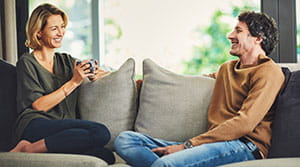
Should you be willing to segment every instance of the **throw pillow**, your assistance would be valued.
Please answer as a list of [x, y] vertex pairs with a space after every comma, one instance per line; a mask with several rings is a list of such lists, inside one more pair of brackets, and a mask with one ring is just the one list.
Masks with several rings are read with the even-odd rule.
[[273, 110], [275, 114], [272, 126], [272, 135], [271, 146], [269, 152], [269, 158], [290, 157], [299, 157], [300, 155], [300, 112], [300, 71], [296, 71], [292, 72], [286, 71], [285, 74], [286, 78], [286, 82], [282, 90], [278, 96]]
[[134, 70], [135, 66], [135, 63], [133, 59], [128, 59], [118, 70], [111, 73], [101, 78], [94, 82], [86, 82], [81, 86], [80, 90], [79, 103], [79, 108], [81, 119], [99, 122], [107, 126], [111, 133], [111, 140], [108, 146], [111, 150], [113, 148], [113, 144], [114, 140], [119, 133], [126, 130], [132, 130], [134, 122], [136, 115], [136, 99], [137, 94], [136, 85], [134, 80], [135, 74]]
[[182, 141], [200, 134], [207, 130], [207, 111], [214, 85], [214, 79], [201, 76], [194, 76], [180, 75], [169, 71], [159, 66], [149, 59], [143, 60], [143, 84], [141, 90], [138, 114], [135, 126], [135, 131], [148, 134], [154, 137], [175, 141]]
[[13, 128], [14, 122], [17, 116], [16, 101], [16, 89], [17, 85], [16, 76], [16, 67], [4, 61], [0, 60], [0, 74], [1, 78], [0, 87], [0, 107], [1, 105], [0, 112], [0, 133], [1, 131], [0, 140], [0, 151], [6, 151], [10, 150], [12, 146], [13, 133]]

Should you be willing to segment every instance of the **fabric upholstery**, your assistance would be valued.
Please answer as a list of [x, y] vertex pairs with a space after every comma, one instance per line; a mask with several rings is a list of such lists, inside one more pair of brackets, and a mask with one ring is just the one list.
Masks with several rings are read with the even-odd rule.
[[291, 72], [287, 70], [285, 71], [286, 81], [285, 85], [278, 97], [273, 110], [275, 114], [272, 129], [273, 130], [272, 135], [271, 147], [269, 153], [269, 158], [280, 157], [300, 157], [300, 123], [299, 118], [300, 120], [300, 71]]
[[136, 85], [134, 79], [135, 73], [134, 71], [135, 63], [133, 59], [128, 59], [118, 70], [113, 72], [106, 76], [94, 82], [87, 82], [82, 85], [80, 89], [79, 102], [79, 106], [80, 114], [82, 119], [94, 121], [102, 123], [108, 127], [112, 134], [112, 138], [108, 146], [109, 148], [113, 148], [113, 142], [117, 135], [121, 132], [127, 130], [132, 130], [136, 115], [136, 102], [137, 94]]
[[35, 153], [0, 153], [0, 166], [3, 167], [106, 167], [107, 163], [104, 161], [98, 158], [90, 156], [70, 154], [55, 154]]
[[0, 151], [6, 151], [11, 149], [12, 143], [12, 139], [13, 125], [17, 115], [16, 108], [16, 67], [4, 61], [0, 60], [0, 74], [1, 77], [0, 88], [0, 134], [1, 132], [0, 139]]
[[260, 160], [248, 161], [238, 163], [234, 163], [226, 165], [220, 166], [221, 167], [298, 167], [300, 163], [300, 158], [283, 158], [279, 159], [264, 159]]
[[207, 111], [214, 85], [214, 79], [200, 76], [189, 76], [176, 74], [165, 69], [159, 66], [149, 59], [143, 61], [143, 83], [140, 95], [139, 108], [137, 119], [135, 125], [135, 131], [147, 134], [151, 136], [174, 141], [182, 141], [195, 136], [207, 130]]

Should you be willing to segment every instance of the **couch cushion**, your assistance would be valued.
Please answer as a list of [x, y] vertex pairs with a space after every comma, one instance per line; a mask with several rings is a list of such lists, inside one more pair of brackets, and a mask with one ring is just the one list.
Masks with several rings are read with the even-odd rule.
[[12, 137], [13, 125], [17, 115], [16, 108], [16, 67], [1, 60], [0, 61], [0, 75], [1, 77], [0, 88], [0, 134], [1, 132], [0, 139], [0, 151], [6, 151], [10, 149], [12, 145]]
[[108, 166], [106, 162], [98, 158], [92, 156], [80, 155], [69, 154], [37, 153], [13, 153], [7, 152], [9, 153], [0, 153], [0, 166], [3, 167], [106, 167]]
[[79, 104], [79, 108], [80, 114], [82, 119], [94, 121], [102, 123], [108, 127], [112, 135], [112, 138], [108, 146], [112, 149], [114, 140], [117, 135], [121, 132], [127, 130], [132, 130], [134, 122], [136, 115], [136, 99], [137, 94], [136, 85], [134, 80], [135, 74], [134, 70], [135, 64], [133, 59], [128, 59], [118, 70], [107, 75], [101, 78], [94, 82], [86, 82], [82, 85], [80, 89]]
[[136, 131], [167, 140], [178, 141], [182, 141], [195, 136], [207, 130], [207, 111], [214, 85], [214, 79], [200, 76], [189, 76], [176, 74], [165, 69], [157, 65], [149, 59], [143, 61], [143, 83], [140, 96], [138, 115], [135, 125], [135, 129]]
[[256, 160], [246, 161], [237, 163], [227, 164], [229, 165], [218, 166], [221, 167], [298, 167], [300, 163], [300, 158], [281, 158], [275, 159], [276, 158], [272, 159], [266, 159]]
[[271, 147], [269, 151], [269, 157], [300, 157], [300, 114], [300, 71], [289, 72], [285, 70], [286, 82], [284, 87], [277, 98], [276, 102], [272, 108], [275, 113], [274, 120], [272, 126], [272, 136]]

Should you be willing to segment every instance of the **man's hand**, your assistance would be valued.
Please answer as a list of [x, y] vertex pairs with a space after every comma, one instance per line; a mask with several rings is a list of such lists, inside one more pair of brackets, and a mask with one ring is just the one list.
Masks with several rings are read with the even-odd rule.
[[104, 71], [98, 68], [100, 67], [96, 66], [96, 69], [93, 76], [90, 76], [88, 77], [90, 81], [95, 81], [100, 78], [109, 73], [111, 72], [105, 71]]
[[182, 144], [178, 145], [173, 145], [164, 147], [160, 147], [152, 149], [152, 152], [159, 152], [163, 154], [163, 155], [167, 155], [173, 153], [183, 150], [184, 150], [184, 145]]

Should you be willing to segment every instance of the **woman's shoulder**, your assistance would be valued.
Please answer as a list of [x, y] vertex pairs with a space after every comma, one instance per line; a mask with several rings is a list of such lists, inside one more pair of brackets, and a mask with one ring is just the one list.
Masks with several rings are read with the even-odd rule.
[[18, 60], [16, 65], [17, 67], [21, 65], [26, 65], [35, 63], [34, 62], [34, 58], [32, 54], [30, 53], [24, 53]]
[[29, 53], [27, 52], [23, 54], [23, 56], [22, 54], [18, 60], [19, 61], [28, 61], [32, 60], [33, 56], [32, 57], [32, 53]]

